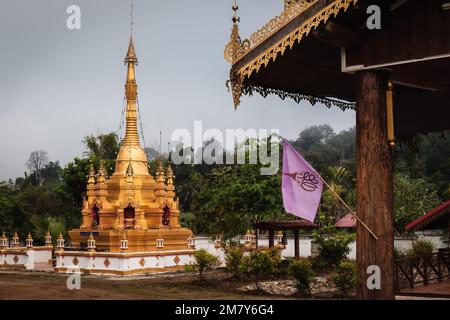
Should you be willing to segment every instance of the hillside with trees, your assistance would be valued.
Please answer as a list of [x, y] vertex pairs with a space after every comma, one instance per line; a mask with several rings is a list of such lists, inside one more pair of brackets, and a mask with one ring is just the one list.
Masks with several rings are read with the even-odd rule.
[[[51, 161], [44, 150], [32, 151], [26, 164], [27, 172], [22, 177], [0, 183], [0, 231], [11, 233], [18, 230], [22, 238], [29, 232], [33, 233], [37, 241], [43, 241], [44, 232], [48, 229], [55, 235], [79, 226], [81, 217], [80, 213], [90, 162], [97, 170], [101, 159], [105, 161], [108, 174], [112, 174], [119, 145], [118, 136], [114, 133], [84, 137], [85, 152], [62, 167], [57, 160]], [[255, 222], [267, 219], [294, 219], [283, 211], [281, 193], [281, 174], [266, 176], [260, 174], [261, 165], [230, 165], [220, 164], [208, 165], [204, 163], [197, 165], [185, 164], [174, 166], [177, 192], [181, 206], [181, 221], [197, 234], [231, 236], [244, 233]], [[395, 162], [394, 184], [395, 194], [395, 227], [398, 233], [403, 233], [404, 225], [450, 197], [450, 132], [416, 137], [415, 148], [400, 144], [394, 154]], [[355, 207], [355, 127], [336, 133], [328, 124], [305, 129], [290, 143], [317, 169], [330, 185], [351, 207]], [[325, 188], [319, 214], [333, 219], [345, 215], [346, 210], [330, 191]], [[152, 148], [149, 163], [150, 171], [154, 174], [157, 159]], [[273, 142], [265, 140], [256, 142], [257, 146]]]

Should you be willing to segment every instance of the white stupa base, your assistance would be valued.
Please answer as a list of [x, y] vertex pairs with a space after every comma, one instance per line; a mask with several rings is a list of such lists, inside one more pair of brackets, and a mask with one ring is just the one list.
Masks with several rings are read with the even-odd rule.
[[126, 276], [149, 273], [183, 270], [184, 266], [193, 262], [195, 249], [187, 249], [189, 250], [158, 251], [131, 253], [126, 252], [120, 253], [96, 252], [66, 251], [60, 252], [56, 252], [56, 264], [55, 271], [61, 273], [76, 273], [100, 275], [109, 275]]

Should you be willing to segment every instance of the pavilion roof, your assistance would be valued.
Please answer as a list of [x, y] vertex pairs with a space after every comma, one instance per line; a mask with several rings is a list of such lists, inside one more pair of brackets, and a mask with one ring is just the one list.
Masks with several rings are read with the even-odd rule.
[[355, 228], [356, 226], [356, 218], [350, 213], [349, 213], [335, 223], [335, 227], [340, 228]]
[[408, 231], [413, 231], [423, 229], [433, 224], [433, 229], [443, 227], [448, 227], [448, 221], [443, 221], [443, 224], [437, 223], [438, 219], [442, 221], [443, 216], [450, 214], [450, 200], [445, 202], [417, 219], [408, 224], [405, 228]]
[[231, 37], [225, 48], [225, 59], [232, 64], [227, 88], [232, 91], [235, 108], [239, 105], [242, 95], [260, 94], [264, 97], [271, 94], [277, 95], [282, 99], [290, 98], [298, 102], [305, 101], [312, 104], [321, 103], [328, 107], [337, 106], [343, 110], [355, 109], [357, 72], [365, 70], [389, 70], [390, 79], [394, 86], [394, 113], [396, 136], [406, 138], [418, 133], [449, 130], [447, 102], [450, 98], [450, 48], [447, 44], [450, 38], [450, 10], [445, 10], [440, 1], [428, 1], [412, 0], [399, 2], [394, 0], [374, 1], [382, 8], [382, 30], [370, 30], [365, 27], [368, 16], [366, 9], [375, 2], [368, 0], [297, 0], [286, 6], [283, 11], [247, 38], [241, 38], [239, 32], [239, 17], [235, 16]]
[[273, 221], [265, 221], [257, 223], [254, 224], [254, 227], [258, 229], [267, 230], [292, 230], [307, 229], [316, 227], [316, 224], [305, 220], [303, 219], [297, 219], [299, 220], [295, 220]]
[[233, 34], [225, 50], [225, 58], [233, 65], [231, 79], [235, 106], [239, 105], [241, 93], [251, 95], [254, 90], [264, 95], [271, 94], [277, 94], [283, 98], [290, 97], [298, 102], [305, 99], [312, 103], [321, 102], [329, 106], [334, 103], [343, 109], [354, 108], [354, 104], [350, 102], [340, 101], [323, 97], [294, 94], [287, 91], [282, 93], [274, 89], [265, 92], [259, 87], [242, 86], [244, 79], [258, 73], [261, 67], [267, 67], [270, 62], [275, 60], [293, 47], [295, 43], [300, 43], [309, 33], [331, 17], [337, 15], [342, 11], [346, 11], [352, 4], [356, 4], [358, 0], [328, 0], [324, 1], [314, 0], [300, 0], [294, 2], [285, 8], [282, 13], [269, 21], [260, 29], [255, 32], [248, 38], [241, 41], [237, 32]]

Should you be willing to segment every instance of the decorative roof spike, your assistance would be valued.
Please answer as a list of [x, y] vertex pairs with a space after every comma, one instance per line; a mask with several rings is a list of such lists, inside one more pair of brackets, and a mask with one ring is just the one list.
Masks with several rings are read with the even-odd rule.
[[48, 246], [52, 246], [52, 238], [50, 233], [48, 229], [45, 237], [45, 246], [50, 247]]
[[157, 182], [163, 183], [165, 182], [165, 178], [163, 164], [161, 160], [159, 161], [159, 165], [156, 173], [157, 177]]
[[90, 166], [88, 178], [88, 182], [86, 183], [91, 184], [95, 184], [95, 173], [94, 166], [92, 162], [90, 162]]
[[236, 24], [240, 22], [240, 18], [237, 14], [239, 9], [239, 6], [237, 4], [237, 0], [235, 0], [234, 3], [233, 7], [232, 5], [232, 10], [234, 11], [234, 15], [232, 19], [233, 23]]
[[105, 182], [107, 173], [106, 170], [104, 162], [104, 160], [101, 160], [100, 162], [100, 166], [98, 172], [98, 182]]
[[173, 181], [174, 177], [173, 171], [170, 162], [167, 169], [167, 184], [169, 185], [173, 185]]
[[235, 0], [233, 5], [232, 8], [234, 12], [233, 19], [232, 17], [233, 25], [232, 31], [230, 39], [225, 48], [224, 55], [226, 61], [230, 63], [234, 63], [235, 59], [235, 56], [241, 44], [241, 40], [239, 34], [239, 30], [238, 23], [240, 22], [240, 18], [237, 14], [239, 8], [237, 4], [236, 0]]

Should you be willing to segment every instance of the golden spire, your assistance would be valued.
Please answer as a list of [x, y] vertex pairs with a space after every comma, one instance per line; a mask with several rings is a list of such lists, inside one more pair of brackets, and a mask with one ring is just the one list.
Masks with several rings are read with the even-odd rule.
[[[137, 57], [134, 44], [133, 35], [131, 35], [130, 38], [127, 54], [124, 61], [127, 66], [127, 74], [125, 86], [126, 106], [126, 126], [124, 138], [122, 139], [120, 148], [117, 157], [114, 175], [121, 175], [125, 177], [127, 176], [127, 170], [130, 164], [131, 164], [134, 176], [149, 176], [147, 156], [140, 144], [137, 122], [138, 118], [137, 91], [137, 85], [135, 75], [135, 67], [138, 63]], [[131, 14], [131, 27], [133, 24], [132, 12]]]
[[137, 65], [138, 61], [135, 51], [133, 39], [131, 36], [130, 39], [127, 55], [125, 58], [125, 63], [128, 67], [127, 72], [127, 77], [125, 87], [125, 93], [127, 102], [126, 113], [126, 128], [124, 140], [122, 141], [123, 145], [132, 146], [140, 146], [137, 123], [137, 86], [135, 76], [135, 65]]

